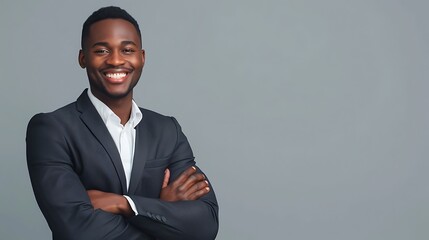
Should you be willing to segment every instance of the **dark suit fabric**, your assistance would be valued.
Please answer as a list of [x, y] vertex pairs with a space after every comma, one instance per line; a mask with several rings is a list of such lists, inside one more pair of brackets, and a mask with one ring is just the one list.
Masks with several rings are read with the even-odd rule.
[[[193, 154], [189, 144], [179, 125], [175, 119], [141, 108], [143, 118], [136, 128], [136, 143], [130, 185], [127, 191], [125, 176], [119, 153], [114, 142], [101, 118], [89, 99], [85, 90], [77, 101], [50, 113], [38, 114], [31, 119], [27, 131], [27, 162], [34, 193], [39, 206], [47, 221], [53, 235], [53, 239], [164, 239], [214, 239], [218, 229], [218, 205], [213, 191], [197, 201], [166, 202], [159, 199], [165, 169], [169, 168], [171, 172], [170, 183], [186, 169], [195, 164]], [[100, 210], [94, 210], [85, 190], [95, 189], [130, 196], [136, 205], [139, 214], [129, 219]]]

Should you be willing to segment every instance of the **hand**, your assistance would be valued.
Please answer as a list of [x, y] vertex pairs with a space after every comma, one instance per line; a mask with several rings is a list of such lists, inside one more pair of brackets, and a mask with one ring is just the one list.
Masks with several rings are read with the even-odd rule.
[[107, 212], [115, 214], [122, 215], [126, 217], [130, 217], [134, 215], [134, 213], [129, 204], [127, 200], [124, 196], [112, 193], [95, 190], [88, 190], [87, 192], [92, 204], [95, 209], [100, 209]]
[[173, 182], [169, 184], [170, 173], [169, 169], [166, 169], [161, 191], [160, 196], [161, 200], [169, 201], [173, 201], [196, 200], [207, 194], [210, 190], [209, 186], [208, 181], [205, 180], [205, 176], [200, 173], [196, 173], [196, 167], [192, 166], [186, 170]]

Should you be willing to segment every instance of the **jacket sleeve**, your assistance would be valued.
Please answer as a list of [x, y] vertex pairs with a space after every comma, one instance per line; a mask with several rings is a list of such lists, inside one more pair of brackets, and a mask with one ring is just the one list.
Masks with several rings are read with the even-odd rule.
[[[130, 196], [136, 205], [139, 214], [130, 220], [132, 224], [158, 239], [167, 240], [185, 239], [188, 240], [206, 240], [215, 239], [218, 231], [218, 205], [213, 188], [210, 183], [211, 192], [199, 199], [194, 201], [188, 201], [168, 202], [157, 199], [138, 196]], [[176, 120], [172, 118], [176, 128], [177, 142], [173, 153], [172, 153], [169, 167], [171, 174], [170, 183], [184, 171], [188, 168], [195, 165], [193, 154], [189, 144], [179, 125]], [[197, 172], [202, 172], [197, 166]]]
[[27, 129], [26, 141], [27, 159], [27, 164], [34, 193], [38, 204], [49, 225], [54, 239], [153, 239], [141, 231], [137, 229], [128, 223], [122, 216], [113, 214], [100, 210], [94, 210], [86, 191], [77, 174], [74, 170], [65, 135], [64, 129], [61, 125], [55, 118], [48, 114], [38, 114], [31, 119]]

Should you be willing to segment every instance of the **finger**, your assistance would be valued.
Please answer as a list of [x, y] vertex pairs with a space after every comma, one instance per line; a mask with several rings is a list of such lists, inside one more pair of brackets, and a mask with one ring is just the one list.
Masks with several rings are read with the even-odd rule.
[[169, 182], [170, 174], [170, 173], [169, 169], [166, 169], [165, 172], [163, 181], [162, 188], [168, 187], [167, 186]]
[[202, 181], [198, 182], [193, 185], [186, 191], [185, 195], [188, 196], [192, 196], [194, 193], [204, 189], [205, 188], [209, 186], [209, 184], [207, 180]]
[[206, 186], [208, 187], [205, 187], [199, 190], [188, 196], [188, 199], [191, 200], [197, 200], [210, 192], [210, 187]]
[[175, 185], [178, 186], [179, 186], [186, 182], [189, 177], [193, 175], [196, 171], [196, 167], [192, 166], [183, 172], [174, 182]]
[[205, 183], [204, 182], [205, 178], [204, 174], [199, 174], [195, 173], [188, 178], [185, 183], [180, 186], [179, 189], [180, 191], [184, 191], [186, 192], [192, 187], [196, 184], [197, 184], [201, 182]]

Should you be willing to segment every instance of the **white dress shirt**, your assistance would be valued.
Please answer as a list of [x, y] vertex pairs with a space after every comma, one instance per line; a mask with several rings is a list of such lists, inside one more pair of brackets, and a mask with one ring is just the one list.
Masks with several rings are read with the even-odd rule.
[[[126, 178], [126, 185], [128, 190], [131, 174], [132, 169], [135, 145], [136, 132], [135, 128], [142, 118], [142, 114], [139, 108], [136, 103], [132, 100], [132, 107], [130, 117], [128, 121], [125, 125], [122, 125], [119, 117], [106, 105], [92, 94], [90, 88], [87, 92], [90, 100], [94, 106], [101, 117], [107, 128], [115, 143], [121, 158], [122, 163]], [[128, 201], [135, 214], [137, 215], [137, 211], [134, 203], [129, 196], [124, 196]]]

